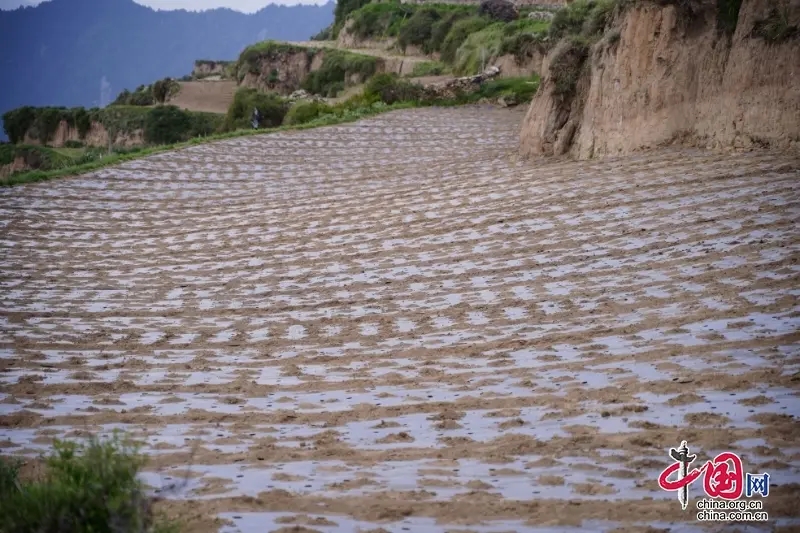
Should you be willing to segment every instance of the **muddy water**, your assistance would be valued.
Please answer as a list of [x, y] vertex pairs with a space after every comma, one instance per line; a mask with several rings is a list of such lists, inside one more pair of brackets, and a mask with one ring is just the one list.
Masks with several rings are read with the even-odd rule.
[[199, 531], [393, 531], [434, 532], [704, 530], [655, 480], [668, 461], [667, 449], [686, 439], [703, 460], [727, 449], [742, 454], [747, 472], [769, 471], [775, 484], [764, 507], [781, 525], [795, 524], [800, 474], [798, 304], [800, 166], [796, 160], [760, 152], [727, 156], [669, 150], [616, 161], [520, 163], [514, 159], [521, 113], [505, 110], [464, 108], [402, 111], [343, 126], [222, 141], [131, 162], [75, 178], [0, 191], [0, 445], [2, 453], [35, 457], [54, 438], [125, 429], [141, 441], [152, 460], [143, 479], [167, 499], [164, 507]]

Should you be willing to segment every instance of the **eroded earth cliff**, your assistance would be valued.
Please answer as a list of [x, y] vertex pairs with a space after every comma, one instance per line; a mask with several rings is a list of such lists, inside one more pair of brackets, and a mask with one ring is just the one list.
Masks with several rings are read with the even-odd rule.
[[663, 1], [620, 2], [607, 21], [601, 38], [592, 44], [566, 39], [553, 48], [545, 62], [546, 77], [524, 121], [521, 136], [521, 155], [527, 156], [568, 154], [578, 158], [622, 154], [645, 148], [674, 143], [716, 149], [766, 147], [798, 151], [800, 144], [800, 43], [798, 28], [800, 21], [800, 1], [745, 0], [727, 28], [714, 0], [677, 2]]

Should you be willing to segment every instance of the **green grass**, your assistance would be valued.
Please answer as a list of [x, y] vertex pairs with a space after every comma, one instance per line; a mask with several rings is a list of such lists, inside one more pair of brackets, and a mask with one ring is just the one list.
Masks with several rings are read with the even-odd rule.
[[505, 36], [505, 23], [497, 22], [474, 33], [470, 33], [457, 50], [453, 63], [453, 69], [455, 73], [463, 75], [475, 74], [481, 71], [483, 67], [488, 66], [492, 58], [498, 57], [501, 53]]
[[155, 533], [178, 532], [178, 525], [155, 516], [151, 506], [153, 502], [136, 476], [146, 460], [132, 443], [116, 435], [112, 438], [104, 440], [93, 438], [84, 443], [55, 440], [53, 449], [45, 459], [45, 469], [42, 475], [33, 479], [20, 479], [20, 463], [11, 458], [0, 458], [0, 532], [79, 533]]
[[411, 73], [410, 76], [411, 77], [437, 76], [447, 72], [448, 68], [444, 63], [436, 61], [423, 61], [415, 64]]
[[475, 16], [462, 18], [453, 23], [444, 40], [441, 46], [441, 60], [451, 65], [455, 63], [458, 50], [464, 42], [470, 35], [480, 31], [490, 25], [490, 21], [486, 18]]

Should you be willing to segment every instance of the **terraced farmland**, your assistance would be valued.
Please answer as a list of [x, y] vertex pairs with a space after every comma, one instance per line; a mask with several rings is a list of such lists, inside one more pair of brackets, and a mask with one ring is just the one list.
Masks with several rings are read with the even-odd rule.
[[617, 160], [529, 163], [514, 160], [521, 116], [518, 111], [462, 108], [401, 111], [342, 126], [233, 139], [162, 154], [75, 178], [0, 191], [0, 305], [0, 453], [32, 456], [48, 448], [51, 438], [124, 429], [141, 439], [152, 459], [145, 480], [171, 500], [168, 508], [198, 531], [445, 532], [644, 531], [646, 527], [705, 531], [655, 479], [670, 462], [666, 451], [686, 439], [702, 461], [726, 449], [742, 454], [746, 472], [769, 472], [773, 483], [764, 507], [775, 521], [747, 531], [797, 526], [800, 473], [799, 233], [800, 165], [796, 159], [769, 153], [718, 155], [692, 151], [665, 151]]

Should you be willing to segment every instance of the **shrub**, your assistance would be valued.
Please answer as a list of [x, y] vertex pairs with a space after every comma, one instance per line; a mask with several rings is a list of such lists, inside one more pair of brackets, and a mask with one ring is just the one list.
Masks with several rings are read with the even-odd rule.
[[26, 134], [33, 124], [36, 119], [36, 109], [30, 106], [27, 106], [11, 110], [3, 114], [3, 120], [4, 130], [10, 141], [16, 144], [22, 142]]
[[146, 142], [153, 144], [173, 144], [189, 138], [192, 124], [189, 115], [175, 106], [160, 106], [150, 110], [145, 120], [144, 135]]
[[82, 142], [74, 140], [66, 140], [64, 144], [65, 149], [66, 148], [75, 149], [83, 148], [85, 146]]
[[314, 120], [323, 115], [329, 114], [333, 113], [333, 109], [328, 105], [322, 102], [315, 102], [299, 102], [290, 108], [284, 119], [284, 125], [290, 125], [303, 124]]
[[369, 4], [370, 0], [337, 0], [336, 6], [334, 10], [334, 22], [332, 30], [332, 37], [336, 38], [339, 32], [343, 26], [349, 14], [357, 10], [363, 6]]
[[353, 34], [361, 39], [397, 35], [404, 20], [412, 16], [414, 12], [413, 6], [392, 2], [387, 3], [369, 3], [353, 13], [351, 18], [352, 22], [350, 30]]
[[516, 61], [520, 64], [534, 55], [537, 51], [543, 54], [546, 52], [543, 35], [534, 33], [520, 33], [509, 37], [505, 37], [502, 42], [500, 50], [500, 55], [510, 54], [514, 56]]
[[380, 99], [383, 103], [391, 105], [397, 102], [414, 101], [420, 100], [423, 96], [423, 89], [421, 86], [400, 78], [395, 74], [382, 73], [372, 77], [365, 86], [364, 91], [364, 95], [368, 98], [375, 98]]
[[111, 105], [144, 106], [149, 106], [155, 103], [153, 92], [151, 86], [147, 85], [141, 85], [131, 92], [126, 89], [121, 92]]
[[507, 0], [484, 0], [480, 3], [479, 14], [481, 15], [485, 15], [495, 20], [506, 22], [510, 22], [517, 19], [519, 17], [519, 13], [515, 5]]
[[425, 7], [416, 10], [407, 22], [400, 30], [398, 38], [398, 44], [404, 51], [407, 46], [412, 45], [420, 46], [425, 53], [431, 53], [431, 39], [433, 27], [441, 18], [441, 14], [436, 9], [429, 7]]
[[166, 78], [157, 81], [153, 84], [151, 89], [153, 98], [156, 103], [162, 104], [175, 95], [180, 91], [180, 85], [174, 80], [170, 78]]
[[576, 0], [571, 4], [557, 11], [551, 23], [549, 33], [552, 40], [557, 41], [568, 35], [577, 35], [581, 33], [583, 28], [584, 23], [589, 16], [592, 6], [587, 0]]
[[56, 441], [53, 452], [46, 458], [46, 469], [41, 479], [19, 480], [19, 463], [0, 458], [0, 529], [7, 532], [114, 533], [137, 533], [176, 530], [176, 526], [154, 517], [151, 498], [147, 496], [137, 475], [145, 460], [131, 443], [116, 437], [103, 441], [92, 437], [86, 444]]
[[554, 84], [553, 94], [564, 99], [569, 98], [574, 95], [578, 80], [585, 61], [588, 56], [589, 48], [587, 43], [579, 37], [572, 37], [559, 51], [552, 59], [550, 65], [550, 70], [551, 78]]
[[452, 64], [455, 60], [457, 50], [467, 38], [469, 35], [479, 31], [486, 27], [490, 23], [487, 19], [480, 17], [474, 16], [459, 20], [453, 24], [450, 30], [445, 38], [441, 48], [441, 57], [444, 62]]
[[342, 90], [351, 76], [356, 75], [362, 79], [367, 79], [377, 71], [377, 61], [376, 57], [336, 50], [326, 50], [320, 69], [310, 73], [302, 83], [302, 88], [312, 93], [327, 96], [334, 96]]
[[777, 44], [785, 41], [800, 34], [797, 25], [789, 25], [789, 16], [787, 11], [778, 9], [777, 7], [773, 6], [766, 17], [756, 22], [751, 32], [751, 37], [760, 38], [770, 44]]
[[433, 51], [440, 51], [446, 38], [452, 27], [457, 21], [467, 17], [468, 15], [462, 11], [455, 11], [447, 14], [433, 25], [431, 31], [431, 37], [428, 47]]
[[254, 108], [258, 110], [261, 117], [259, 127], [276, 127], [281, 125], [287, 112], [287, 103], [274, 93], [264, 93], [252, 88], [240, 88], [236, 93], [230, 106], [225, 120], [224, 129], [228, 131], [251, 128], [250, 122]]

